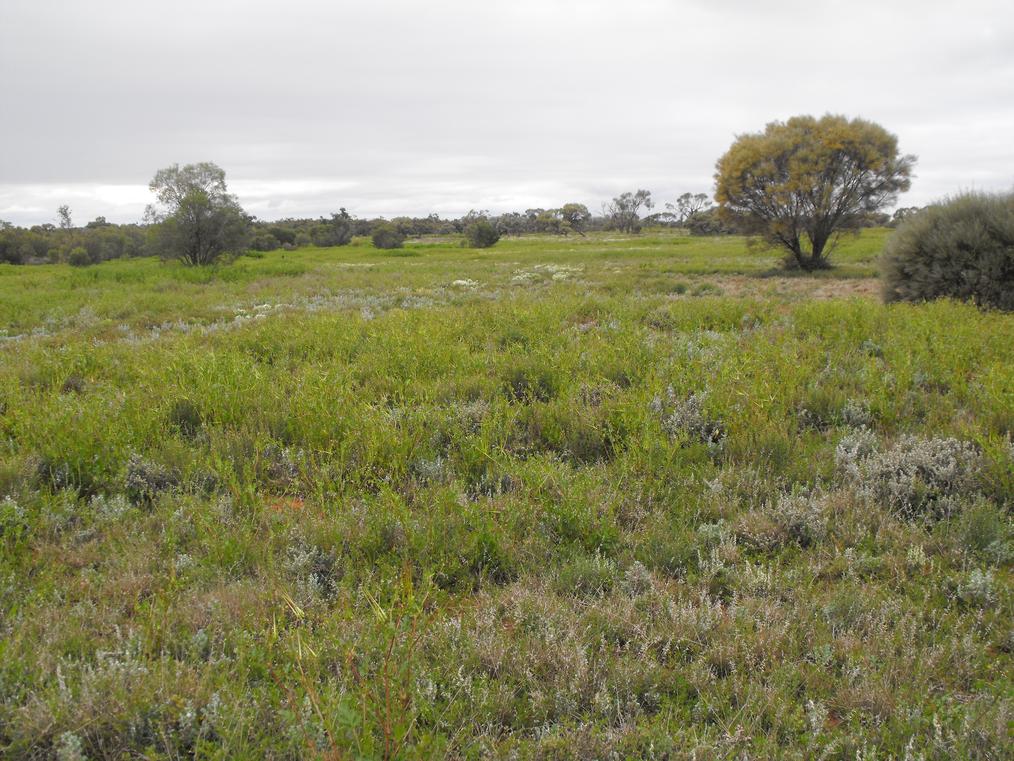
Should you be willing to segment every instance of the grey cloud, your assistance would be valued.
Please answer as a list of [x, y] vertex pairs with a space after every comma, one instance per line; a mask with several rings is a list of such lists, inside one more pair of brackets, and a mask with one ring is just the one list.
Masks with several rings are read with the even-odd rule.
[[139, 218], [153, 171], [170, 163], [213, 160], [223, 166], [240, 200], [261, 217], [324, 214], [343, 204], [356, 214], [461, 213], [471, 208], [507, 209], [580, 200], [594, 207], [622, 190], [645, 186], [663, 198], [687, 190], [710, 190], [714, 162], [735, 136], [797, 113], [842, 113], [874, 119], [898, 135], [903, 150], [919, 155], [918, 176], [903, 204], [923, 203], [963, 188], [1008, 189], [1014, 177], [1014, 13], [1006, 2], [972, 0], [958, 9], [952, 2], [696, 2], [564, 0], [405, 2], [183, 0], [169, 4], [139, 0], [5, 0], [0, 7], [0, 97], [7, 106], [0, 128], [0, 217], [25, 224], [52, 220], [58, 203], [70, 203], [78, 220], [99, 214], [125, 221]]

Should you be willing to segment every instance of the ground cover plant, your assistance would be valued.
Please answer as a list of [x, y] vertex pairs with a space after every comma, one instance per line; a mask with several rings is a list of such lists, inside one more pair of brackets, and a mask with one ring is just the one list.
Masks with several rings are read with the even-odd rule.
[[364, 239], [339, 248], [275, 252], [200, 271], [147, 258], [81, 267], [0, 268], [0, 753], [10, 758], [1004, 758], [1010, 748], [1014, 457], [1014, 316], [949, 301], [882, 305], [873, 275], [887, 231], [870, 230], [842, 242], [835, 270], [795, 276], [774, 273], [780, 254], [750, 251], [741, 237], [693, 238], [669, 234], [503, 239], [492, 249], [471, 252], [452, 240], [408, 241], [403, 249], [383, 252]]

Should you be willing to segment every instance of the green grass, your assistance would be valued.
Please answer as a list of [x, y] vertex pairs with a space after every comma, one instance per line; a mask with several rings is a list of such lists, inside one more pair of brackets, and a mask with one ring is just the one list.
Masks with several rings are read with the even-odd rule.
[[[409, 289], [414, 296], [442, 301], [460, 299], [472, 292], [497, 295], [517, 292], [521, 287], [551, 283], [554, 273], [536, 269], [528, 282], [517, 283], [513, 278], [547, 264], [576, 266], [577, 270], [561, 274], [579, 281], [592, 293], [667, 293], [675, 277], [732, 276], [765, 277], [775, 272], [782, 255], [772, 251], [754, 251], [739, 237], [697, 238], [672, 234], [646, 235], [639, 237], [599, 234], [585, 237], [531, 237], [505, 240], [490, 250], [463, 249], [455, 242], [409, 241], [404, 249], [393, 252], [374, 249], [367, 239], [357, 239], [352, 246], [328, 249], [302, 249], [241, 258], [233, 264], [197, 269], [151, 259], [111, 261], [83, 269], [50, 264], [28, 268], [0, 264], [0, 328], [11, 334], [41, 331], [110, 329], [122, 325], [148, 327], [178, 320], [205, 323], [221, 320], [228, 311], [265, 302], [303, 304], [314, 300], [372, 296], [392, 299]], [[875, 229], [844, 240], [835, 260], [841, 264], [832, 277], [869, 277], [875, 274], [874, 260], [888, 231]], [[453, 280], [476, 280], [474, 290], [451, 287]]]
[[[950, 302], [885, 306], [869, 298], [835, 298], [861, 291], [884, 234], [872, 230], [840, 251], [841, 268], [816, 278], [767, 276], [777, 257], [745, 250], [743, 240], [658, 237], [517, 240], [480, 252], [424, 241], [397, 259], [363, 246], [264, 255], [211, 270], [188, 270], [150, 260], [114, 262], [83, 270], [54, 266], [0, 270], [0, 534], [0, 753], [12, 758], [293, 758], [623, 758], [860, 757], [1002, 758], [1011, 723], [1011, 597], [1014, 392], [1014, 317]], [[880, 452], [862, 460], [846, 455], [860, 439]], [[932, 458], [967, 441], [967, 459]]]

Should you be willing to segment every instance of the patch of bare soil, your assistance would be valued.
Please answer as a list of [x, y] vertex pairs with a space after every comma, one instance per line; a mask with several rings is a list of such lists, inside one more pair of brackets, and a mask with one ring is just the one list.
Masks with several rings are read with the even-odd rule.
[[879, 294], [879, 284], [876, 278], [859, 278], [837, 279], [805, 277], [779, 277], [761, 278], [731, 275], [715, 275], [700, 279], [714, 284], [721, 288], [725, 295], [749, 297], [765, 297], [774, 296], [822, 299], [861, 298], [877, 298]]

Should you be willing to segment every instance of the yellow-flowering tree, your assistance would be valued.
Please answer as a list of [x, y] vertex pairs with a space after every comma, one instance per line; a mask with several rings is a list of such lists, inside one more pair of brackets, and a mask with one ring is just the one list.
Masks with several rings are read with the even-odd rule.
[[899, 192], [907, 191], [915, 156], [899, 155], [896, 137], [874, 122], [827, 114], [819, 119], [809, 116], [796, 116], [785, 122], [770, 122], [762, 133], [740, 135], [716, 164], [716, 200], [721, 214], [772, 245], [788, 250], [787, 265], [811, 270], [829, 267], [828, 257], [842, 232], [857, 228], [870, 214], [895, 203]]

